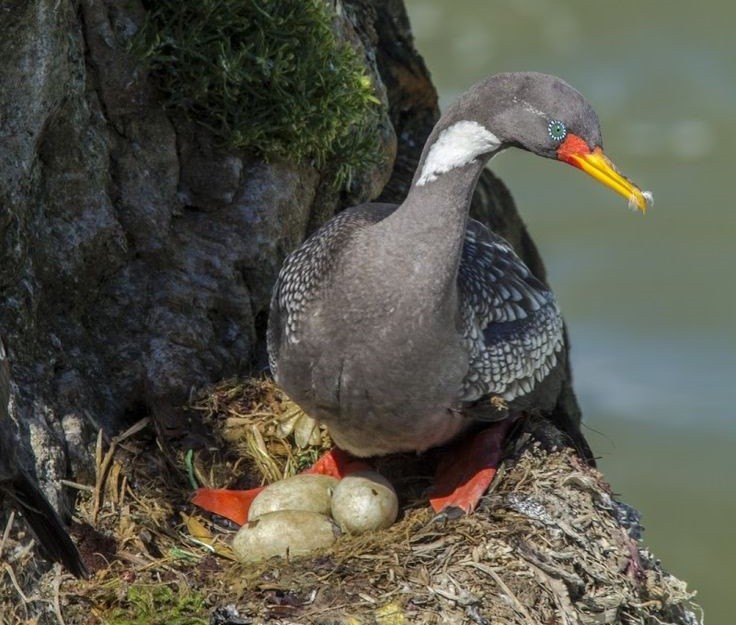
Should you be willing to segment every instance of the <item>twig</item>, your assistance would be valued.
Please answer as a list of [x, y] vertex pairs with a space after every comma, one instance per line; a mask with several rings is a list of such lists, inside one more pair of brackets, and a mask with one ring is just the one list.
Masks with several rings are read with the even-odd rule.
[[138, 433], [148, 425], [150, 419], [146, 417], [136, 423], [121, 434], [111, 439], [109, 448], [103, 458], [102, 451], [102, 430], [99, 431], [96, 447], [96, 480], [94, 492], [93, 522], [97, 523], [97, 519], [103, 500], [104, 488], [108, 474], [117, 446], [128, 438]]
[[54, 590], [53, 604], [54, 612], [60, 624], [61, 625], [65, 625], [65, 621], [61, 612], [60, 597], [60, 592], [61, 574], [57, 573], [55, 577], [53, 586]]
[[504, 594], [512, 601], [513, 607], [516, 611], [524, 617], [526, 623], [539, 623], [530, 614], [510, 589], [503, 581], [493, 568], [480, 563], [470, 560], [462, 563], [462, 564], [473, 567], [490, 576], [501, 589]]
[[13, 525], [15, 515], [15, 511], [11, 509], [2, 538], [0, 542], [0, 554], [2, 554], [4, 547]]
[[103, 461], [102, 451], [103, 435], [103, 431], [99, 429], [95, 449], [95, 462], [96, 474], [95, 479], [94, 502], [93, 510], [92, 514], [93, 522], [96, 523], [98, 519], [98, 515], [102, 499], [102, 493], [101, 493], [103, 478], [101, 470], [101, 466]]
[[94, 487], [87, 484], [83, 484], [69, 480], [65, 479], [60, 479], [59, 481], [62, 485], [67, 486], [74, 489], [87, 492], [94, 493]]
[[15, 576], [15, 574], [10, 564], [6, 563], [3, 563], [3, 568], [9, 576], [12, 584], [18, 594], [22, 600], [24, 609], [27, 613], [26, 605], [31, 602], [28, 597], [24, 594]]

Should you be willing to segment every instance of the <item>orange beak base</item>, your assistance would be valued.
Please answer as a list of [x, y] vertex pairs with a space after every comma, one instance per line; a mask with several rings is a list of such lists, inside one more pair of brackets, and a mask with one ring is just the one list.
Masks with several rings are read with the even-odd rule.
[[585, 141], [575, 134], [570, 133], [557, 149], [557, 155], [558, 159], [580, 169], [603, 184], [626, 198], [632, 208], [638, 208], [643, 214], [653, 202], [651, 193], [644, 192], [625, 177], [619, 173], [615, 166], [605, 155], [601, 147], [595, 147], [592, 151], [588, 146]]

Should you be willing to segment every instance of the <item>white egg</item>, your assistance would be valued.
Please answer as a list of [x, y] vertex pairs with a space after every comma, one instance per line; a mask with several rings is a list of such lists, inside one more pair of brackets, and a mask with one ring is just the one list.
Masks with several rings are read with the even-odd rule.
[[347, 476], [340, 481], [333, 494], [332, 501], [332, 515], [342, 530], [350, 533], [357, 534], [373, 530], [387, 528], [396, 520], [398, 513], [398, 497], [392, 485], [381, 475], [372, 471], [361, 471]]
[[301, 474], [270, 484], [256, 496], [252, 503], [249, 511], [248, 520], [251, 521], [267, 513], [282, 510], [299, 510], [315, 512], [326, 515], [330, 515], [332, 494], [339, 483], [338, 479], [330, 476], [315, 474]]
[[281, 510], [267, 513], [243, 525], [234, 537], [232, 547], [237, 557], [243, 562], [257, 562], [276, 556], [284, 557], [289, 556], [307, 555], [317, 550], [323, 549], [331, 546], [340, 534], [340, 530], [330, 518], [317, 512], [298, 510]]
[[311, 446], [318, 446], [321, 441], [322, 435], [317, 421], [303, 413], [295, 423], [294, 430], [294, 439], [298, 447], [302, 449]]

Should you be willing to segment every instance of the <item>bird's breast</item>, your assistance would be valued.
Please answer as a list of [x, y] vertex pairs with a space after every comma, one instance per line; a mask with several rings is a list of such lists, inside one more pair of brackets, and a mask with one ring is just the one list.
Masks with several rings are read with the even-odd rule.
[[446, 326], [429, 330], [411, 323], [402, 328], [391, 323], [367, 323], [363, 320], [330, 319], [314, 310], [302, 326], [299, 340], [280, 346], [277, 381], [292, 399], [314, 418], [327, 425], [337, 445], [359, 456], [379, 455], [401, 451], [421, 451], [446, 442], [464, 428], [467, 421], [454, 410], [467, 366], [467, 356], [455, 334]]

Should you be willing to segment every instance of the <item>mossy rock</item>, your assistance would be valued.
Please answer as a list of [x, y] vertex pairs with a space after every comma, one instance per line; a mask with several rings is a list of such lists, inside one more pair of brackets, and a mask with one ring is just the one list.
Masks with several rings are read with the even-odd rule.
[[264, 159], [287, 158], [292, 161], [307, 160], [321, 169], [333, 162], [335, 183], [339, 186], [348, 184], [354, 172], [378, 161], [382, 150], [377, 129], [381, 112], [371, 80], [355, 50], [337, 37], [332, 27], [336, 17], [325, 0], [202, 0], [194, 3], [175, 0], [148, 0], [143, 3], [149, 12], [142, 27], [132, 40], [131, 49], [157, 82], [166, 108], [180, 112], [211, 130], [228, 146], [249, 151]]

